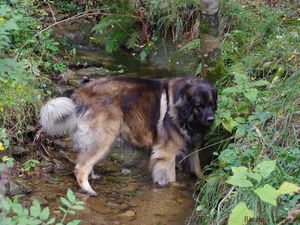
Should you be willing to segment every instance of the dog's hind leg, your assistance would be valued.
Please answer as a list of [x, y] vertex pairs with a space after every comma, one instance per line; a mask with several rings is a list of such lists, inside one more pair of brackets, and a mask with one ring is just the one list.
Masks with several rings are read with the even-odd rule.
[[[94, 142], [85, 150], [81, 151], [79, 156], [77, 165], [75, 167], [75, 175], [79, 185], [83, 191], [93, 196], [98, 195], [92, 188], [89, 183], [88, 178], [89, 174], [91, 173], [93, 168], [96, 163], [100, 161], [106, 156], [109, 151], [111, 146], [115, 139], [118, 134], [118, 127], [116, 130], [116, 126], [108, 127], [103, 128], [99, 126], [90, 133], [96, 136], [95, 137]], [[110, 123], [105, 123], [108, 124]]]
[[102, 178], [100, 177], [102, 176], [95, 174], [93, 167], [90, 174], [90, 178], [94, 180]]

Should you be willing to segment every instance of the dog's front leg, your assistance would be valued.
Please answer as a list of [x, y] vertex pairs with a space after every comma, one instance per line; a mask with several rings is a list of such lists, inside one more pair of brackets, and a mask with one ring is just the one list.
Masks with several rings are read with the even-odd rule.
[[176, 181], [175, 163], [176, 163], [175, 159], [178, 152], [176, 146], [172, 145], [167, 145], [169, 146], [155, 146], [153, 149], [152, 154], [150, 160], [150, 169], [152, 170], [152, 174], [153, 182], [158, 184], [161, 186], [165, 186], [172, 182]]
[[199, 179], [204, 180], [205, 178], [202, 172], [200, 163], [199, 154], [198, 152], [194, 152], [187, 158], [189, 158], [189, 162], [191, 170], [191, 172], [193, 172]]

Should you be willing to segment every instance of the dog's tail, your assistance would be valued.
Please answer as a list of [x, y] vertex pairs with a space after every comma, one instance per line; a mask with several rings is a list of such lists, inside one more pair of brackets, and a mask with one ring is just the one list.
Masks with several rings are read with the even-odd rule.
[[72, 99], [65, 97], [61, 97], [50, 100], [42, 107], [40, 115], [40, 123], [42, 126], [42, 130], [47, 134], [51, 136], [60, 135], [66, 132], [67, 133], [73, 132], [76, 128], [77, 124], [76, 111], [76, 106]]

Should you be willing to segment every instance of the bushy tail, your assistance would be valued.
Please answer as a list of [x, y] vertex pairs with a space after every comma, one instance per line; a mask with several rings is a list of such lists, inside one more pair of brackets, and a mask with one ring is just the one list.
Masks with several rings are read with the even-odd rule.
[[75, 130], [76, 128], [76, 106], [74, 102], [69, 98], [65, 97], [58, 97], [60, 98], [56, 98], [49, 101], [42, 107], [40, 115], [40, 123], [42, 126], [42, 130], [47, 134], [52, 136], [56, 135], [60, 135], [66, 132], [71, 132]]

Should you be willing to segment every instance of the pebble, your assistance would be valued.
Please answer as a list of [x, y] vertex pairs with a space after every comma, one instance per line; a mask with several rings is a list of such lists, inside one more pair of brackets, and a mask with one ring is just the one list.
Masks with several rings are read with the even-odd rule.
[[131, 170], [130, 170], [126, 168], [122, 168], [121, 174], [122, 173], [124, 175], [128, 175], [132, 173]]
[[112, 202], [108, 202], [106, 203], [108, 207], [116, 209], [119, 209], [120, 207], [120, 205], [116, 203]]
[[137, 214], [135, 212], [131, 210], [127, 210], [127, 211], [121, 214], [120, 216], [125, 217], [133, 217]]

